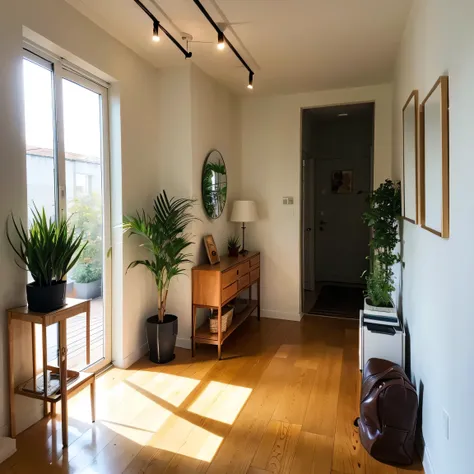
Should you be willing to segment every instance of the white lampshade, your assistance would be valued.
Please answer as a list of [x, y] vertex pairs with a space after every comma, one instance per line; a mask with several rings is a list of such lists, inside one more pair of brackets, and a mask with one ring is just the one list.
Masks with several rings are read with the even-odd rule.
[[250, 222], [258, 220], [258, 216], [256, 204], [254, 201], [249, 201], [237, 200], [239, 201], [234, 201], [232, 210], [231, 219], [229, 219], [233, 222]]

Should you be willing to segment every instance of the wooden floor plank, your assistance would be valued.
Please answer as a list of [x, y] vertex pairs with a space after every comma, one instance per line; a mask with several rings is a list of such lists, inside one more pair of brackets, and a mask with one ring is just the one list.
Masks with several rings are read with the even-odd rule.
[[330, 474], [332, 464], [333, 438], [319, 435], [307, 432], [301, 432], [296, 448], [296, 452], [291, 469], [291, 474]]
[[363, 448], [360, 443], [357, 429], [353, 423], [358, 415], [358, 404], [360, 388], [360, 374], [358, 367], [357, 332], [352, 330], [347, 330], [345, 338], [338, 404], [332, 469], [341, 474], [356, 474], [365, 473], [365, 464], [364, 466], [365, 453]]
[[302, 429], [305, 431], [326, 436], [333, 437], [336, 429], [336, 422], [342, 365], [342, 349], [330, 346], [321, 348], [320, 359], [308, 403], [308, 408], [305, 415]]

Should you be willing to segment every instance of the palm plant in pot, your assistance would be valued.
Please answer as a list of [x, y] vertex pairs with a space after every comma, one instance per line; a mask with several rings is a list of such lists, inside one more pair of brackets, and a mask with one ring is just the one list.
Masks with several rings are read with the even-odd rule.
[[176, 315], [166, 313], [167, 298], [170, 284], [173, 278], [185, 272], [185, 264], [190, 263], [190, 254], [185, 251], [192, 243], [190, 234], [185, 233], [186, 227], [196, 219], [190, 212], [195, 200], [185, 198], [168, 198], [164, 190], [154, 201], [154, 211], [153, 215], [147, 215], [145, 211], [137, 212], [136, 216], [125, 216], [123, 225], [125, 232], [139, 236], [142, 240], [141, 246], [148, 251], [150, 258], [145, 260], [136, 260], [130, 263], [129, 269], [141, 265], [146, 267], [154, 277], [157, 288], [157, 304], [158, 314], [147, 319], [147, 337], [149, 348], [149, 359], [155, 363], [166, 363], [174, 359], [174, 351], [178, 329], [178, 319]]
[[397, 314], [392, 299], [392, 294], [395, 289], [392, 266], [401, 261], [400, 255], [394, 251], [400, 240], [398, 232], [398, 220], [401, 214], [401, 195], [399, 183], [387, 180], [368, 197], [369, 209], [363, 216], [363, 220], [372, 229], [372, 238], [370, 242], [370, 270], [365, 273], [367, 289], [364, 305], [364, 312], [375, 316], [392, 317]]
[[36, 207], [32, 212], [32, 219], [28, 232], [25, 228], [21, 220], [16, 220], [12, 214], [11, 218], [19, 243], [15, 245], [9, 232], [8, 221], [6, 231], [8, 241], [19, 259], [21, 263], [16, 263], [23, 269], [30, 272], [33, 282], [26, 286], [28, 306], [31, 311], [46, 313], [60, 308], [65, 305], [66, 285], [66, 275], [74, 266], [80, 257], [88, 242], [83, 243], [83, 232], [77, 233], [75, 226], [70, 226], [67, 219], [61, 218], [56, 221], [47, 218], [44, 207], [40, 213]]

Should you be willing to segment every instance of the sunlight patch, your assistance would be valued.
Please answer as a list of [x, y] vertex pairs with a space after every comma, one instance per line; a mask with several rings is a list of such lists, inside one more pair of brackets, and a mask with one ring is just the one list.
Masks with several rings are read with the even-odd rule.
[[232, 424], [235, 420], [252, 392], [253, 389], [212, 381], [189, 408], [190, 412], [228, 424]]
[[207, 462], [211, 462], [221, 443], [223, 438], [212, 433], [196, 425], [173, 414], [169, 418], [163, 426], [151, 439], [147, 444], [153, 447], [183, 455]]

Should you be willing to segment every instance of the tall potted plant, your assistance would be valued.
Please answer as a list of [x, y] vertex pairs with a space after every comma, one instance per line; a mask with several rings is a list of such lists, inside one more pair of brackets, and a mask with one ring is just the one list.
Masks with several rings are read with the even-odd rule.
[[139, 236], [142, 240], [141, 246], [148, 251], [150, 259], [132, 261], [128, 268], [133, 268], [139, 265], [145, 266], [154, 277], [157, 288], [157, 304], [158, 314], [147, 319], [147, 337], [149, 348], [149, 359], [155, 363], [166, 363], [174, 359], [174, 352], [178, 327], [178, 319], [176, 315], [166, 313], [167, 298], [170, 284], [173, 278], [185, 271], [184, 265], [189, 262], [190, 253], [186, 253], [186, 249], [193, 244], [190, 234], [185, 233], [186, 228], [195, 218], [190, 212], [195, 200], [184, 198], [168, 198], [164, 190], [154, 201], [154, 211], [153, 215], [147, 215], [144, 211], [138, 212], [135, 217], [125, 216], [123, 225], [125, 232]]
[[58, 309], [65, 305], [66, 285], [66, 276], [76, 263], [88, 242], [83, 243], [83, 232], [77, 233], [74, 226], [70, 226], [67, 219], [61, 218], [56, 221], [47, 218], [44, 207], [40, 213], [36, 207], [32, 212], [32, 222], [27, 232], [21, 220], [16, 220], [12, 214], [11, 219], [19, 241], [17, 245], [13, 243], [7, 222], [6, 232], [9, 243], [20, 260], [19, 266], [30, 273], [34, 281], [28, 284], [26, 288], [28, 305], [30, 310], [45, 313]]
[[367, 289], [364, 307], [365, 313], [380, 316], [392, 316], [397, 313], [392, 300], [392, 294], [395, 289], [394, 280], [393, 265], [401, 261], [400, 255], [394, 251], [400, 240], [398, 232], [398, 220], [401, 214], [401, 195], [399, 182], [386, 181], [368, 197], [369, 210], [363, 214], [363, 220], [372, 229], [372, 238], [370, 242], [370, 270], [365, 274], [367, 285]]

